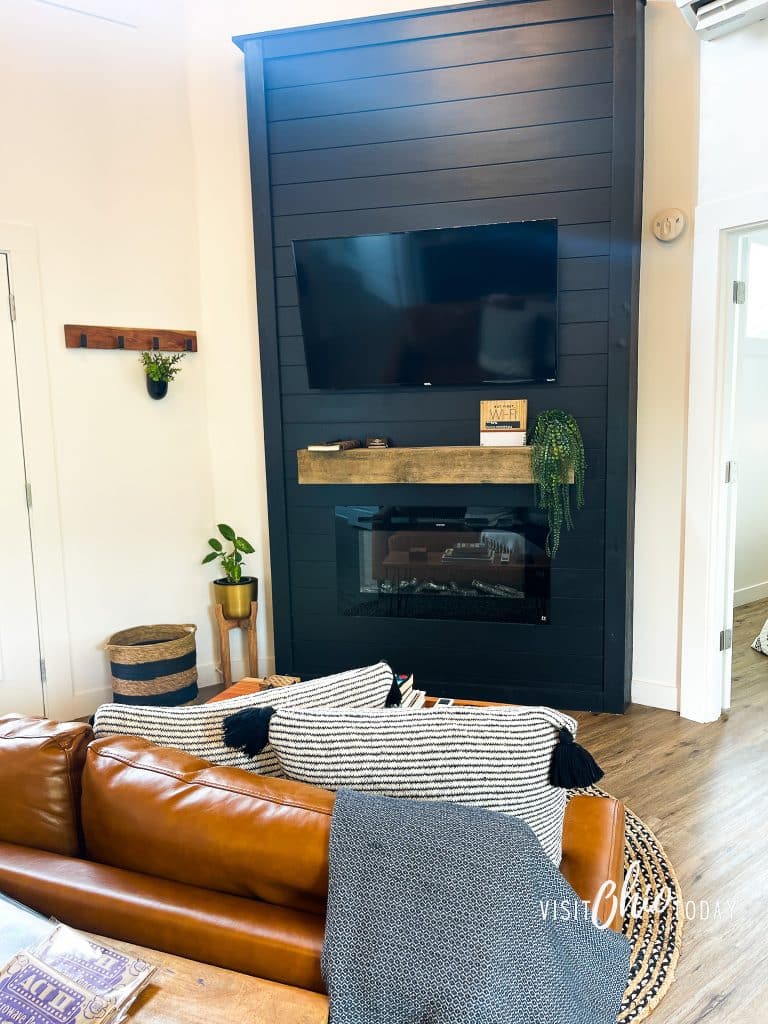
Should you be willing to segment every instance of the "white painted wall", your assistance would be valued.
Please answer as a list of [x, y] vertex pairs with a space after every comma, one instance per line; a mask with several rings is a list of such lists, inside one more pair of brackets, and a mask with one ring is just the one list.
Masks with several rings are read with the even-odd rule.
[[768, 161], [768, 132], [766, 128], [765, 98], [768, 93], [768, 21], [764, 21], [710, 43], [701, 46], [701, 127], [699, 203], [703, 206], [748, 193], [765, 190]]
[[768, 510], [768, 467], [766, 463], [766, 443], [768, 439], [768, 231], [750, 237], [748, 264], [746, 315], [741, 319], [742, 331], [739, 339], [735, 404], [735, 453], [738, 485], [737, 496], [735, 581], [734, 603], [738, 606], [768, 597], [768, 530], [766, 526], [766, 514]]
[[670, 709], [676, 708], [680, 658], [679, 639], [685, 441], [690, 333], [690, 298], [694, 230], [691, 222], [682, 238], [672, 243], [659, 243], [650, 229], [655, 214], [668, 207], [680, 207], [691, 219], [696, 200], [697, 183], [699, 42], [683, 20], [673, 0], [650, 0], [647, 8], [644, 197], [640, 301], [633, 678], [632, 701]]
[[[145, 622], [197, 622], [202, 676], [212, 677], [212, 635], [205, 627], [208, 599], [205, 571], [198, 566], [215, 512], [207, 422], [206, 366], [215, 358], [216, 335], [201, 335], [201, 355], [189, 357], [167, 400], [155, 403], [148, 398], [136, 354], [64, 350], [63, 326], [66, 322], [184, 328], [201, 327], [194, 160], [188, 119], [184, 51], [178, 41], [182, 12], [179, 0], [137, 3], [138, 29], [28, 0], [5, 0], [0, 9], [0, 80], [4, 144], [0, 167], [0, 238], [5, 224], [26, 224], [37, 236], [42, 294], [42, 322], [50, 381], [50, 397], [39, 381], [37, 402], [51, 405], [67, 621], [47, 622], [47, 637], [68, 632], [69, 645], [48, 644], [49, 712], [61, 717], [86, 714], [110, 693], [103, 641], [116, 629]], [[55, 513], [43, 526], [55, 530]], [[32, 312], [22, 304], [20, 319]], [[39, 488], [52, 484], [47, 473]]]

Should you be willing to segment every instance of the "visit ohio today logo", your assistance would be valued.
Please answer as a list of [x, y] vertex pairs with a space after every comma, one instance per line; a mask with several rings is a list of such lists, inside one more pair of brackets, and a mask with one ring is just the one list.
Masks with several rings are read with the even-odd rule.
[[[666, 885], [652, 892], [644, 887], [639, 863], [633, 862], [626, 873], [623, 885], [619, 891], [614, 881], [606, 881], [598, 891], [591, 908], [588, 904], [576, 897], [559, 901], [538, 901], [544, 921], [568, 921], [580, 919], [591, 920], [595, 927], [601, 930], [607, 929], [617, 914], [622, 918], [641, 918], [660, 915], [673, 907], [687, 921], [697, 920], [710, 921], [733, 920], [737, 901], [680, 900], [674, 890]], [[598, 907], [606, 919], [603, 923], [598, 917]]]

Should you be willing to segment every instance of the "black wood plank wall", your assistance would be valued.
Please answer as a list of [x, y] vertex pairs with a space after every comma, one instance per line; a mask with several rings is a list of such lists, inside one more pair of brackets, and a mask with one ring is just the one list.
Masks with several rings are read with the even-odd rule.
[[[277, 667], [306, 676], [386, 658], [434, 692], [620, 712], [628, 701], [631, 654], [631, 581], [637, 290], [642, 139], [642, 0], [525, 0], [468, 5], [240, 38], [246, 58]], [[343, 617], [336, 612], [334, 506], [338, 504], [532, 505], [533, 487], [314, 487], [297, 485], [295, 449], [329, 436], [388, 435], [399, 445], [477, 444], [479, 403], [484, 397], [527, 396], [531, 416], [546, 408], [563, 408], [579, 419], [589, 460], [585, 509], [563, 542], [553, 569], [550, 626]], [[308, 389], [290, 246], [291, 240], [529, 219], [559, 219], [560, 367], [557, 385], [542, 386], [323, 393]]]

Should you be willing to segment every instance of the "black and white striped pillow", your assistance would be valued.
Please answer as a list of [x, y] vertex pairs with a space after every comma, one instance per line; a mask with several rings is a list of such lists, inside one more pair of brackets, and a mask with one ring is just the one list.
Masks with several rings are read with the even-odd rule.
[[279, 708], [316, 707], [384, 708], [393, 683], [393, 671], [386, 662], [373, 665], [211, 704], [167, 708], [152, 706], [105, 704], [96, 711], [93, 729], [97, 738], [115, 735], [137, 736], [160, 746], [173, 747], [217, 765], [241, 768], [264, 775], [279, 776], [281, 772], [277, 758], [270, 744], [252, 757], [244, 751], [224, 745], [222, 722], [236, 711], [263, 706]]
[[548, 708], [481, 708], [457, 706], [434, 709], [368, 709], [352, 710], [279, 708], [269, 722], [269, 738], [285, 777], [329, 789], [346, 788], [396, 797], [452, 801], [512, 815], [524, 820], [535, 833], [548, 857], [559, 867], [567, 791], [550, 783], [550, 766], [561, 728], [574, 735], [578, 724], [568, 716]]

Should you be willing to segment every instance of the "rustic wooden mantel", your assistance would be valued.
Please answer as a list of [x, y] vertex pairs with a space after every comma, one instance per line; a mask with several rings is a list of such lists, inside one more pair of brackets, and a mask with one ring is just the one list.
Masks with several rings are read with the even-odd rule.
[[299, 484], [458, 484], [532, 484], [531, 447], [499, 448], [472, 446], [371, 449], [362, 448], [339, 452], [312, 452], [302, 449], [297, 452]]

